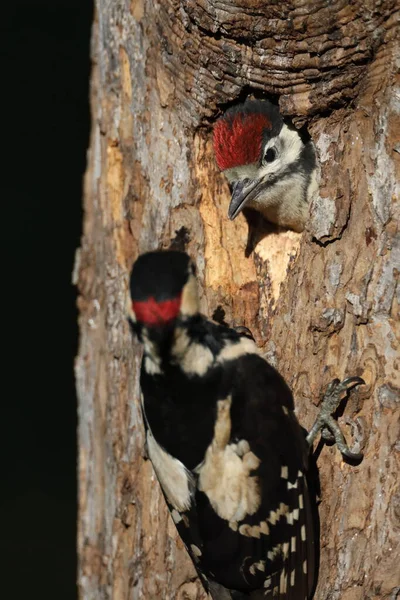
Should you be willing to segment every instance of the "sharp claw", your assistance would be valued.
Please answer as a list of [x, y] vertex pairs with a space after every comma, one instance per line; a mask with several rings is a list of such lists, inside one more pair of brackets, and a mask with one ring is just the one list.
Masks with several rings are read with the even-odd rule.
[[342, 382], [342, 385], [347, 387], [351, 385], [351, 386], [356, 385], [365, 385], [365, 382], [363, 378], [355, 376], [357, 377], [350, 377], [346, 379]]
[[358, 461], [362, 459], [363, 457], [363, 453], [355, 453], [351, 451], [350, 450], [348, 447], [345, 448], [341, 450], [342, 455], [343, 455], [349, 459], [354, 461]]
[[311, 447], [319, 431], [321, 431], [321, 437], [326, 440], [330, 439], [334, 439], [342, 455], [352, 460], [361, 460], [363, 455], [360, 453], [355, 453], [350, 450], [346, 442], [343, 434], [338, 424], [332, 416], [338, 407], [341, 401], [341, 394], [344, 392], [349, 392], [352, 386], [365, 384], [365, 381], [360, 377], [349, 377], [342, 382], [338, 379], [334, 379], [328, 386], [321, 405], [320, 412], [306, 439]]

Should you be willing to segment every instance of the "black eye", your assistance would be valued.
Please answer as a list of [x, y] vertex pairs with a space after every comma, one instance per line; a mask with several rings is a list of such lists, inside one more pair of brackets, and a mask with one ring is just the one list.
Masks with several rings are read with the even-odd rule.
[[277, 152], [275, 148], [269, 148], [266, 152], [264, 156], [264, 162], [270, 163], [274, 161], [275, 160], [277, 156]]

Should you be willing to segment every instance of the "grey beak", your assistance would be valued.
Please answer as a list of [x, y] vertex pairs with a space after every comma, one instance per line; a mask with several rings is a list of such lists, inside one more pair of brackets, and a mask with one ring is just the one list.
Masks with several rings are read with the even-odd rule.
[[232, 184], [232, 195], [230, 205], [228, 211], [228, 216], [230, 220], [234, 220], [236, 217], [242, 210], [247, 202], [250, 198], [251, 192], [256, 188], [259, 183], [258, 180], [245, 179], [243, 180], [237, 181]]

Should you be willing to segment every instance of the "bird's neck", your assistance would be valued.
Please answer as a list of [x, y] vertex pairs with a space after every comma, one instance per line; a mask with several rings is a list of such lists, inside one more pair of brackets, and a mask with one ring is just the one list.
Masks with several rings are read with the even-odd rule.
[[197, 357], [192, 357], [189, 355], [193, 354], [193, 341], [190, 334], [190, 330], [194, 325], [198, 331], [205, 326], [205, 319], [200, 315], [196, 315], [188, 319], [178, 320], [173, 328], [167, 328], [155, 332], [143, 331], [142, 336], [142, 340], [144, 347], [145, 368], [150, 373], [161, 373], [168, 365], [175, 366], [181, 366], [183, 369], [194, 360], [201, 360], [201, 354], [210, 354], [210, 351], [204, 346], [199, 347], [196, 343]]

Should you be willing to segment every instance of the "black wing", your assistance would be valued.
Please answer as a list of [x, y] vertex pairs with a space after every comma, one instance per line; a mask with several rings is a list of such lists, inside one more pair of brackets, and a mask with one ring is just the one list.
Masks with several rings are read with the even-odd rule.
[[[313, 590], [315, 568], [314, 529], [307, 480], [307, 466], [308, 449], [303, 433], [293, 412], [293, 400], [289, 389], [278, 373], [258, 356], [246, 355], [235, 361], [232, 370], [226, 368], [226, 376], [233, 380], [231, 399], [231, 430], [228, 444], [238, 452], [244, 460], [256, 461], [248, 479], [249, 487], [253, 489], [256, 477], [259, 496], [247, 514], [241, 514], [239, 520], [220, 518], [224, 507], [201, 485], [202, 467], [195, 502], [196, 515], [191, 519], [182, 534], [183, 539], [192, 536], [198, 540], [197, 564], [208, 575], [230, 590], [239, 590], [246, 594], [261, 590], [266, 597], [296, 600], [309, 599]], [[228, 485], [221, 466], [220, 487]]]

